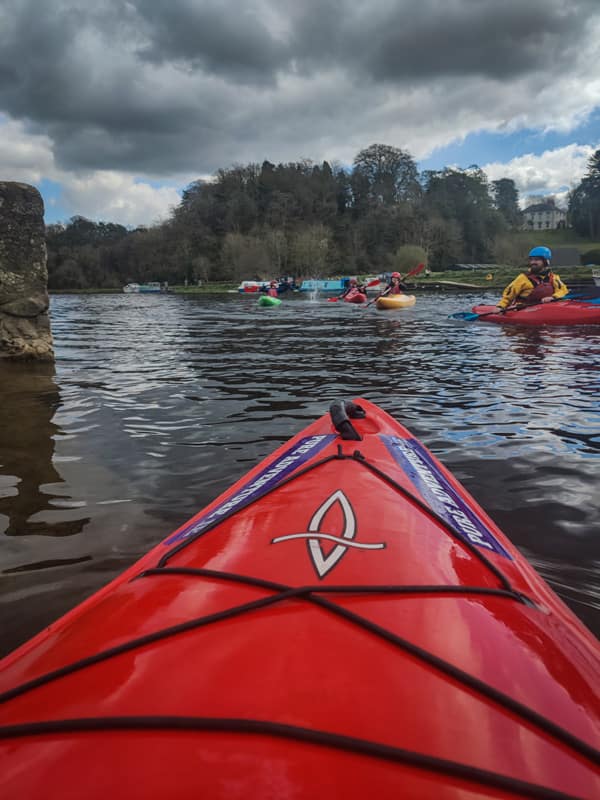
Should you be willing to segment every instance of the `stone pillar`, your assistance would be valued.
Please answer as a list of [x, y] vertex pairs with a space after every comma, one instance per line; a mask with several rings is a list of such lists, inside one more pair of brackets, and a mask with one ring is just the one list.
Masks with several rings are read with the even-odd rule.
[[11, 182], [0, 182], [0, 359], [52, 361], [54, 357], [48, 310], [47, 274], [43, 199], [36, 188], [26, 184]]

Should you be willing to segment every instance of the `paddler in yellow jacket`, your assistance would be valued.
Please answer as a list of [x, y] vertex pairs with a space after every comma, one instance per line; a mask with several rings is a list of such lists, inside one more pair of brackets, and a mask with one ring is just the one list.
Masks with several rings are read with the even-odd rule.
[[563, 297], [568, 293], [568, 289], [557, 274], [550, 272], [551, 249], [544, 246], [533, 247], [529, 254], [529, 271], [518, 275], [504, 290], [502, 298], [496, 305], [502, 312], [517, 305], [522, 306], [549, 302]]

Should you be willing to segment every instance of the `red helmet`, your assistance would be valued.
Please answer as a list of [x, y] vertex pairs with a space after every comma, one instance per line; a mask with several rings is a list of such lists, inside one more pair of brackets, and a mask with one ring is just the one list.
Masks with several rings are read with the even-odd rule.
[[277, 281], [275, 280], [271, 280], [270, 283], [271, 286], [277, 286]]
[[401, 276], [399, 272], [395, 271], [391, 274], [392, 279], [393, 278], [400, 278]]

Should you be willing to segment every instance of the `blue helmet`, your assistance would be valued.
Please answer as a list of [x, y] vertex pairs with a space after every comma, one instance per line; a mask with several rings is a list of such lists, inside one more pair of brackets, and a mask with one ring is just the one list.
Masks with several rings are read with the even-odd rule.
[[532, 249], [529, 253], [529, 257], [533, 257], [542, 258], [546, 260], [546, 261], [550, 261], [552, 257], [552, 252], [548, 247], [542, 246], [537, 246]]

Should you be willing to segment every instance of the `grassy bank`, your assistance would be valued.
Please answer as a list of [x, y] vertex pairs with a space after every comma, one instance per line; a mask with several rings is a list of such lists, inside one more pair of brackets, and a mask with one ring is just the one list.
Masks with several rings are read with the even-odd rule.
[[[526, 268], [521, 269], [509, 266], [498, 265], [491, 268], [489, 272], [482, 270], [465, 271], [467, 270], [436, 272], [424, 277], [419, 276], [414, 285], [418, 287], [424, 287], [433, 286], [444, 281], [484, 288], [502, 289]], [[565, 284], [574, 283], [593, 283], [591, 267], [564, 267], [556, 270]], [[486, 279], [487, 275], [492, 275], [492, 279]]]
[[528, 231], [512, 231], [510, 235], [517, 242], [523, 243], [524, 249], [533, 240], [551, 248], [556, 247], [576, 247], [581, 254], [594, 249], [600, 249], [600, 243], [594, 242], [586, 238], [578, 236], [572, 229], [558, 229], [556, 230]]

